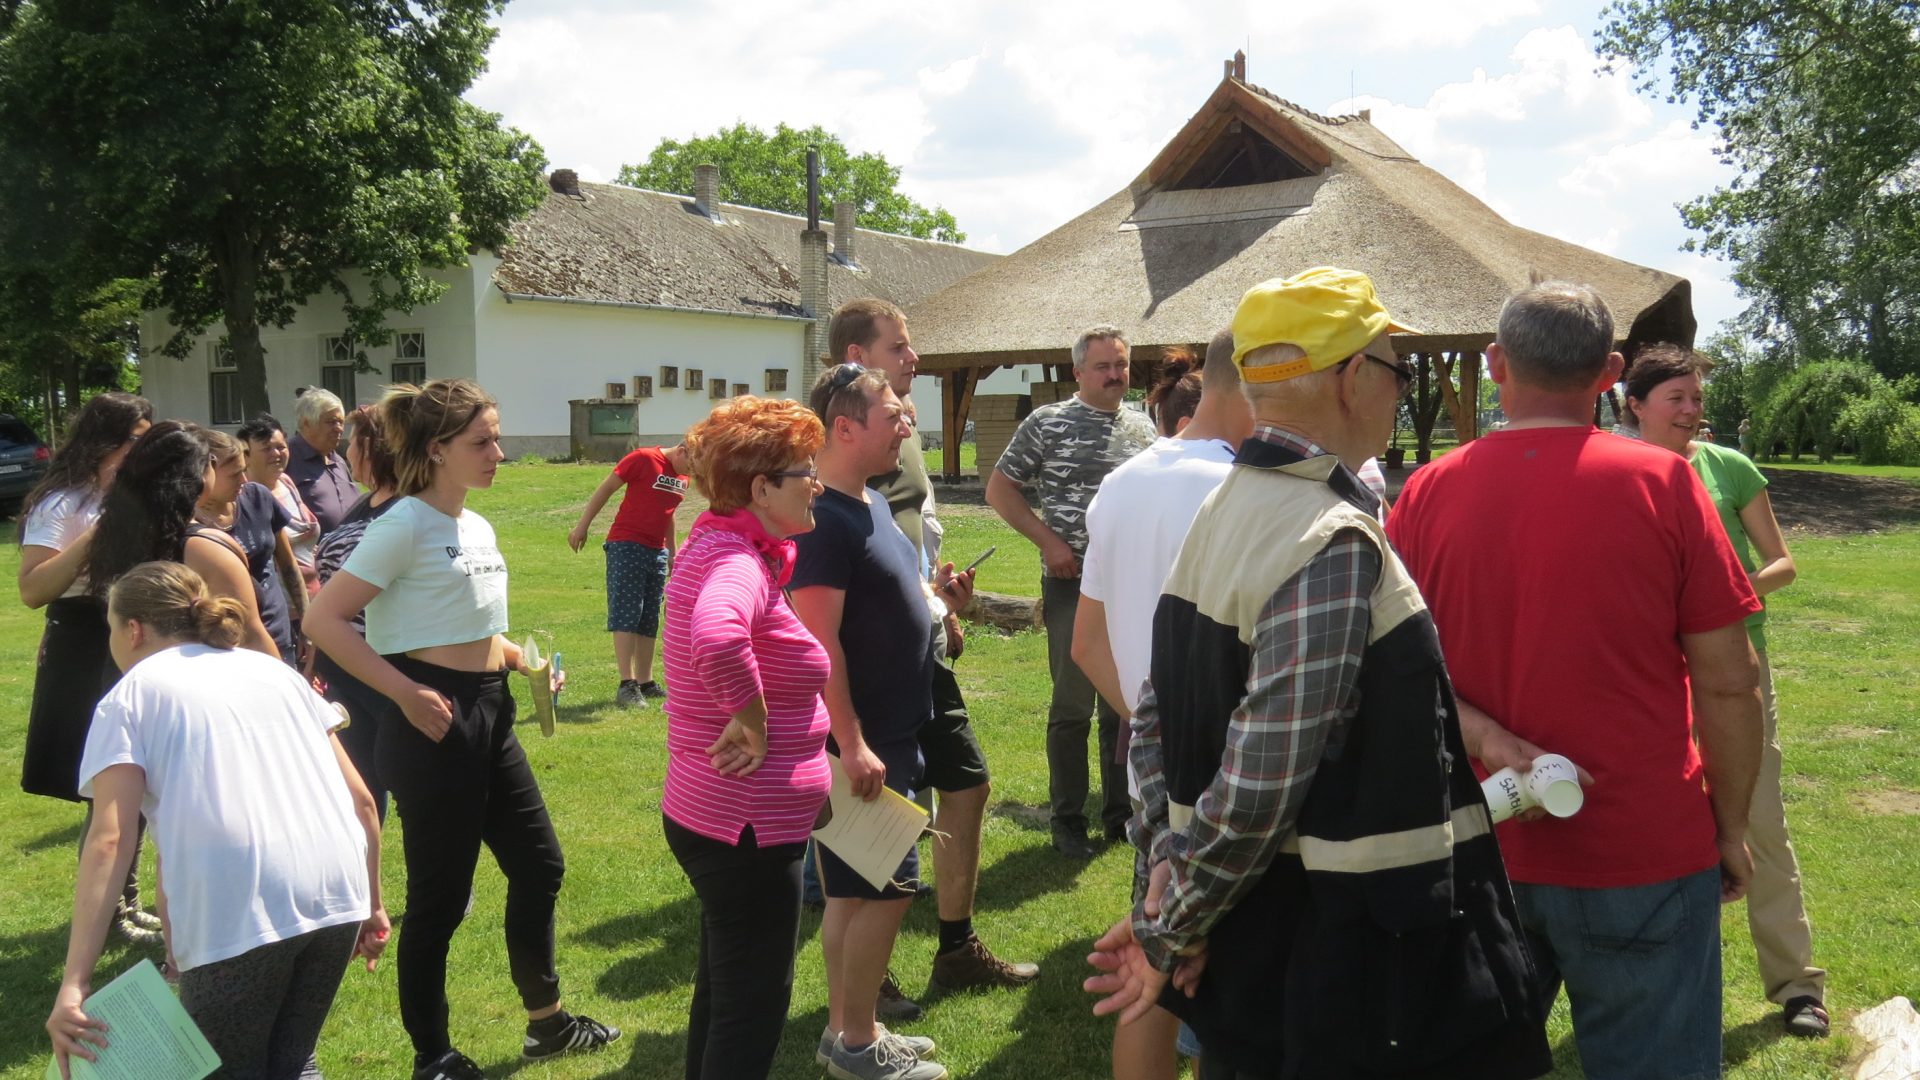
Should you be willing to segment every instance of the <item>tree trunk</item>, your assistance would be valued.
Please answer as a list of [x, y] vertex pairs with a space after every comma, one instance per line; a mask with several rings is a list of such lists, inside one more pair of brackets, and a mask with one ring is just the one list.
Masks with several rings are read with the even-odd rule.
[[1437, 373], [1441, 400], [1448, 412], [1454, 427], [1456, 440], [1463, 443], [1472, 439], [1472, 425], [1471, 404], [1463, 402], [1461, 393], [1456, 389], [1453, 379], [1455, 368], [1464, 364], [1466, 354], [1458, 353], [1449, 354], [1439, 353], [1440, 360]]
[[1433, 386], [1432, 370], [1436, 354], [1427, 353], [1414, 355], [1418, 387], [1417, 400], [1412, 415], [1416, 438], [1416, 464], [1425, 464], [1431, 460], [1432, 432], [1440, 406], [1440, 399]]
[[256, 247], [238, 212], [230, 209], [219, 220], [213, 248], [214, 259], [219, 278], [228, 345], [237, 370], [236, 378], [240, 402], [240, 416], [245, 417], [271, 411], [264, 366], [264, 354], [257, 317], [257, 291], [260, 275]]
[[78, 408], [82, 398], [81, 373], [81, 362], [78, 356], [68, 355], [61, 365], [64, 382], [63, 391], [64, 397], [61, 420]]

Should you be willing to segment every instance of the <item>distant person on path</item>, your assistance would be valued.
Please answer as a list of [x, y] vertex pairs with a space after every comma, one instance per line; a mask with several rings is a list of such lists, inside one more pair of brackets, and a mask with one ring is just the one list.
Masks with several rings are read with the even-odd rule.
[[[1087, 512], [1088, 543], [1073, 642], [1073, 658], [1103, 697], [1121, 711], [1121, 724], [1129, 724], [1149, 670], [1153, 617], [1166, 576], [1203, 501], [1227, 476], [1238, 447], [1252, 433], [1253, 415], [1234, 364], [1231, 329], [1215, 334], [1199, 371], [1178, 367], [1160, 376], [1148, 404], [1162, 438], [1107, 476]], [[1201, 1046], [1189, 1030], [1182, 1039], [1178, 1018], [1156, 1006], [1145, 1018], [1115, 1028], [1112, 1056], [1115, 1080], [1170, 1080], [1178, 1074], [1177, 1056], [1201, 1057]], [[1143, 896], [1150, 879], [1144, 853], [1136, 858], [1135, 897]], [[1128, 790], [1138, 809], [1139, 782], [1129, 766]]]
[[[1745, 629], [1757, 657], [1765, 739], [1746, 841], [1755, 867], [1747, 902], [1748, 921], [1768, 999], [1783, 1006], [1783, 1021], [1789, 1034], [1823, 1038], [1830, 1030], [1824, 1003], [1825, 971], [1813, 965], [1811, 933], [1803, 900], [1798, 860], [1789, 836], [1781, 785], [1782, 762], [1777, 707], [1768, 658], [1765, 608], [1747, 618]], [[1638, 354], [1627, 380], [1627, 407], [1635, 414], [1643, 440], [1684, 456], [1705, 487], [1755, 593], [1762, 598], [1792, 583], [1797, 571], [1771, 507], [1766, 478], [1745, 455], [1691, 437], [1704, 407], [1702, 380], [1711, 365], [1695, 353], [1674, 345], [1657, 345]]]
[[[809, 405], [822, 421], [827, 438], [815, 460], [823, 489], [814, 502], [814, 530], [799, 536], [790, 596], [797, 615], [829, 655], [830, 673], [823, 693], [832, 731], [829, 749], [837, 754], [854, 795], [871, 801], [885, 786], [911, 799], [923, 769], [917, 735], [932, 716], [933, 624], [914, 546], [895, 524], [887, 503], [866, 481], [893, 466], [911, 429], [884, 373], [845, 363], [825, 370], [811, 392]], [[829, 1017], [815, 1057], [839, 1080], [942, 1080], [947, 1070], [928, 1059], [935, 1050], [932, 1040], [891, 1033], [875, 1016], [876, 999], [919, 875], [917, 852], [909, 851], [885, 888], [876, 888], [824, 846], [814, 846], [826, 902], [820, 934], [829, 991]], [[971, 594], [971, 576], [947, 573], [934, 582], [936, 592], [957, 609]]]
[[583, 548], [593, 521], [615, 490], [626, 489], [603, 547], [606, 562], [607, 628], [613, 635], [619, 676], [616, 704], [645, 709], [648, 701], [666, 696], [652, 675], [662, 598], [675, 548], [675, 512], [687, 491], [688, 453], [684, 443], [668, 447], [639, 447], [626, 455], [590, 497], [566, 540], [576, 553]]
[[[1037, 964], [1007, 962], [993, 953], [974, 931], [973, 919], [980, 860], [980, 840], [991, 787], [988, 766], [951, 663], [964, 641], [957, 611], [935, 596], [927, 607], [935, 640], [935, 658], [931, 667], [933, 712], [917, 737], [924, 765], [923, 784], [938, 793], [936, 835], [932, 844], [939, 935], [927, 992], [934, 995], [986, 987], [1016, 987], [1029, 984], [1040, 974]], [[926, 544], [933, 491], [918, 428], [912, 424], [911, 390], [918, 363], [903, 312], [887, 301], [869, 298], [849, 301], [836, 311], [829, 330], [830, 357], [881, 372], [908, 412], [911, 434], [901, 443], [895, 464], [867, 481], [887, 502], [894, 523], [913, 544], [922, 576], [930, 578], [943, 570]], [[919, 1009], [888, 977], [880, 991], [882, 1013], [910, 1019]]]
[[[1080, 592], [1081, 563], [1087, 544], [1084, 516], [1102, 480], [1120, 464], [1153, 443], [1155, 432], [1143, 414], [1123, 406], [1130, 379], [1128, 342], [1119, 329], [1103, 325], [1083, 331], [1072, 347], [1073, 370], [1080, 389], [1068, 400], [1034, 409], [1021, 423], [988, 480], [985, 498], [1000, 517], [1039, 548], [1043, 563], [1042, 600], [1052, 686], [1046, 733], [1052, 841], [1055, 849], [1072, 858], [1091, 858], [1095, 852], [1087, 837], [1086, 801], [1088, 794], [1087, 736], [1096, 712], [1102, 793], [1101, 822], [1106, 840], [1121, 840], [1130, 811], [1122, 767], [1114, 760], [1119, 720], [1113, 705], [1101, 698], [1071, 656], [1071, 645]], [[1041, 511], [1037, 516], [1026, 500], [1029, 489], [1037, 493]]]
[[693, 887], [700, 904], [699, 945], [685, 1063], [687, 1080], [762, 1080], [769, 1076], [788, 1015], [801, 910], [801, 866], [807, 839], [832, 782], [824, 745], [830, 721], [821, 694], [831, 668], [825, 651], [794, 613], [785, 593], [796, 560], [793, 537], [813, 529], [814, 457], [824, 439], [820, 420], [802, 403], [743, 396], [722, 405], [689, 432], [682, 450], [710, 507], [691, 527], [667, 591], [662, 662], [676, 688], [666, 704], [668, 759], [661, 809], [667, 843]]
[[1530, 966], [1484, 799], [1467, 761], [1447, 676], [1428, 612], [1378, 523], [1376, 501], [1352, 470], [1385, 447], [1412, 374], [1387, 341], [1396, 326], [1361, 273], [1319, 267], [1251, 288], [1233, 317], [1234, 355], [1257, 421], [1226, 478], [1198, 512], [1174, 562], [1154, 617], [1150, 680], [1137, 705], [1132, 752], [1143, 796], [1132, 839], [1147, 855], [1151, 883], [1130, 914], [1098, 941], [1092, 991], [1112, 995], [1095, 1008], [1133, 1022], [1158, 1002], [1193, 1026], [1204, 1046], [1201, 1079], [1392, 1076], [1494, 1080], [1540, 1076], [1552, 1067], [1543, 1024], [1528, 1014]]
[[[487, 846], [508, 881], [504, 933], [509, 966], [528, 1018], [521, 1053], [530, 1060], [603, 1047], [619, 1038], [620, 1030], [563, 1010], [554, 958], [554, 911], [564, 872], [562, 852], [537, 782], [513, 728], [516, 707], [506, 682], [511, 671], [527, 672], [522, 651], [508, 640], [507, 569], [490, 524], [465, 504], [470, 491], [490, 488], [502, 459], [497, 403], [476, 383], [458, 379], [391, 387], [379, 406], [380, 426], [393, 457], [401, 498], [367, 528], [359, 544], [315, 600], [307, 626], [317, 648], [391, 702], [377, 722], [377, 763], [402, 815], [409, 895], [397, 954], [400, 1015], [415, 1048], [413, 1080], [478, 1080], [480, 1068], [451, 1044], [446, 987], [449, 941], [467, 913], [480, 848]], [[365, 611], [366, 637], [358, 635], [351, 620]]]
[[[104, 603], [89, 591], [84, 571], [105, 497], [130, 450], [151, 425], [153, 409], [145, 398], [109, 390], [90, 399], [73, 418], [66, 437], [52, 457], [46, 474], [23, 502], [19, 515], [20, 564], [17, 580], [21, 601], [30, 609], [46, 608], [46, 626], [39, 645], [22, 762], [21, 787], [26, 793], [79, 802], [78, 771], [95, 705], [121, 676], [108, 647], [109, 634]], [[113, 924], [131, 941], [154, 942], [161, 927], [158, 917], [142, 909], [135, 873], [130, 867]]]
[[[1540, 979], [1535, 1005], [1543, 1022], [1564, 981], [1582, 1067], [1591, 1078], [1700, 1078], [1720, 1076], [1722, 995], [1719, 904], [1742, 899], [1754, 874], [1745, 839], [1764, 742], [1757, 666], [1743, 623], [1761, 607], [1704, 487], [1685, 461], [1654, 446], [1593, 429], [1593, 400], [1620, 375], [1612, 315], [1592, 288], [1549, 281], [1515, 294], [1504, 305], [1487, 361], [1511, 423], [1424, 466], [1409, 478], [1387, 532], [1430, 605], [1460, 700], [1466, 749], [1484, 771], [1526, 770], [1541, 753], [1563, 754], [1591, 776], [1584, 807], [1574, 817], [1506, 821], [1498, 834]], [[1598, 591], [1582, 567], [1617, 567]]]
[[47, 1024], [63, 1078], [74, 1054], [92, 1061], [97, 1050], [136, 1030], [109, 1030], [84, 1012], [115, 890], [132, 863], [137, 845], [127, 843], [143, 811], [150, 817], [164, 875], [171, 951], [180, 969], [180, 1002], [221, 1060], [221, 1076], [287, 1079], [303, 1075], [350, 957], [363, 954], [371, 971], [390, 930], [380, 893], [379, 826], [372, 800], [331, 731], [342, 721], [294, 672], [249, 650], [237, 649], [244, 617], [236, 600], [209, 596], [197, 574], [175, 562], [151, 562], [136, 566], [116, 582], [109, 593], [112, 651], [126, 675], [98, 706], [79, 774], [98, 810], [85, 841], [63, 979]]
[[305, 504], [317, 518], [321, 537], [336, 526], [358, 498], [346, 461], [337, 450], [345, 429], [345, 409], [340, 399], [329, 391], [315, 387], [308, 387], [297, 393], [295, 405], [296, 432], [289, 440], [288, 474], [292, 477]]
[[1751, 434], [1750, 418], [1742, 418], [1737, 428], [1738, 440], [1738, 449], [1740, 453], [1752, 457]]
[[297, 486], [286, 471], [292, 453], [285, 432], [279, 421], [269, 413], [260, 413], [237, 431], [236, 435], [247, 447], [247, 478], [265, 487], [289, 517], [289, 523], [283, 530], [300, 573], [300, 580], [309, 597], [319, 588], [315, 567], [315, 551], [319, 533], [319, 520], [301, 497]]
[[261, 621], [281, 659], [298, 667], [301, 652], [294, 628], [303, 615], [307, 596], [285, 529], [291, 522], [286, 510], [265, 487], [247, 479], [247, 444], [216, 429], [202, 428], [198, 432], [207, 443], [212, 461], [212, 476], [195, 507], [196, 523], [222, 532], [238, 544], [247, 567]]

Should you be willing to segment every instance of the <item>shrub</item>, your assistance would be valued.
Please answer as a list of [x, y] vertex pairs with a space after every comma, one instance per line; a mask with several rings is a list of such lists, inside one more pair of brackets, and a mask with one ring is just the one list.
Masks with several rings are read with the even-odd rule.
[[1790, 459], [1797, 461], [1804, 450], [1813, 449], [1821, 462], [1832, 462], [1843, 437], [1839, 418], [1849, 405], [1873, 397], [1877, 390], [1892, 389], [1885, 379], [1863, 363], [1848, 361], [1825, 361], [1801, 367], [1774, 386], [1754, 413], [1751, 427], [1757, 457], [1771, 457], [1775, 446], [1784, 442]]
[[1920, 465], [1920, 406], [1911, 402], [1917, 383], [1911, 375], [1892, 384], [1881, 378], [1868, 395], [1850, 402], [1842, 410], [1835, 425], [1836, 431], [1854, 444], [1859, 464], [1865, 465]]

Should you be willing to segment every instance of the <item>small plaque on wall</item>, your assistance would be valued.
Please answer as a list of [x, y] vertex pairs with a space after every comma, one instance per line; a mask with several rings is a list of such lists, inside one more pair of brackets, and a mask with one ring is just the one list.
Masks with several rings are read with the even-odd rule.
[[735, 383], [733, 386], [733, 395], [737, 397], [748, 396], [751, 392], [751, 388], [749, 384], [745, 383]]
[[661, 366], [659, 376], [659, 384], [662, 389], [679, 388], [679, 368], [675, 366]]
[[686, 389], [696, 391], [704, 388], [704, 375], [702, 369], [686, 369]]
[[719, 400], [727, 397], [727, 383], [724, 376], [718, 376], [709, 384], [709, 400]]
[[627, 388], [625, 384], [617, 382], [608, 382], [606, 385], [606, 391], [605, 398], [612, 400], [620, 400], [625, 398]]
[[785, 392], [788, 387], [788, 370], [784, 369], [766, 369], [764, 373], [765, 390], [769, 392]]
[[632, 377], [632, 397], [637, 398], [650, 398], [653, 394], [654, 379], [649, 376], [637, 375]]

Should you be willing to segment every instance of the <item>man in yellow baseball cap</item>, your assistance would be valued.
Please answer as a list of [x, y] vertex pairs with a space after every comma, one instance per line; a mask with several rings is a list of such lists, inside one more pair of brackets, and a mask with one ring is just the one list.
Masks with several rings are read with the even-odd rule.
[[[1153, 908], [1143, 898], [1094, 945], [1096, 1012], [1133, 1021], [1157, 1004], [1189, 1023], [1204, 1047], [1204, 1077], [1407, 1075], [1517, 1080], [1547, 1073], [1552, 1057], [1527, 993], [1535, 975], [1518, 934], [1513, 898], [1465, 750], [1434, 627], [1415, 586], [1388, 546], [1375, 498], [1353, 471], [1385, 447], [1410, 373], [1387, 343], [1395, 324], [1363, 274], [1321, 267], [1250, 289], [1233, 318], [1234, 351], [1257, 424], [1188, 530], [1155, 607], [1150, 672], [1134, 713], [1130, 756], [1144, 804], [1128, 830], [1164, 888]], [[1396, 949], [1356, 981], [1353, 960], [1390, 938]], [[1356, 987], [1401, 986], [1406, 998], [1384, 1011]], [[1398, 1016], [1422, 1016], [1421, 1024], [1394, 1028]]]

